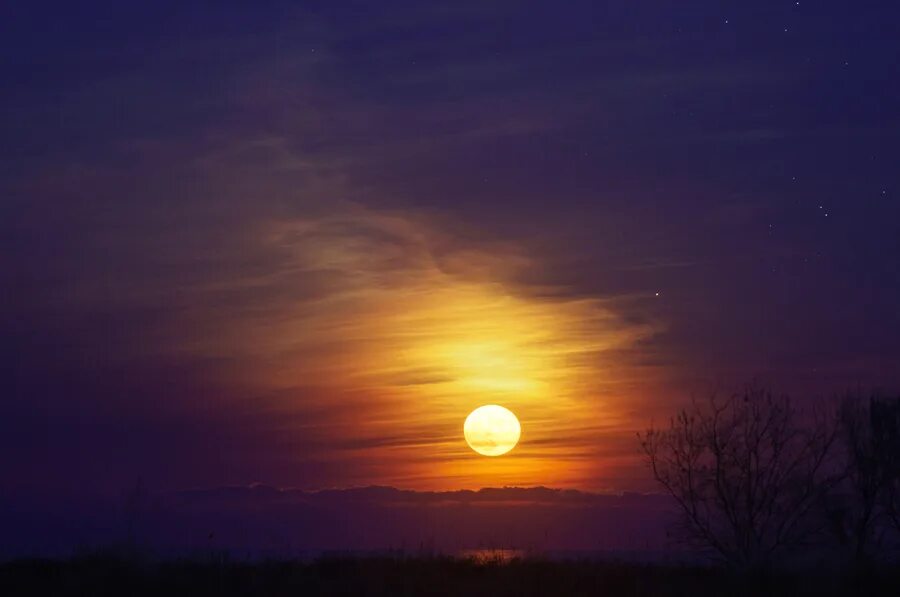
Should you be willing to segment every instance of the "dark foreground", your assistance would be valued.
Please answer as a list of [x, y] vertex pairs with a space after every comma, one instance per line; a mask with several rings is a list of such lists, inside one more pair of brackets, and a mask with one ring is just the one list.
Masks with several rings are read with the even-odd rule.
[[605, 563], [520, 560], [505, 563], [443, 558], [372, 558], [324, 559], [311, 563], [289, 562], [244, 563], [224, 561], [186, 561], [151, 563], [104, 557], [83, 557], [64, 561], [26, 560], [0, 564], [0, 595], [118, 595], [190, 595], [195, 596], [218, 595], [348, 595], [410, 596], [457, 595], [470, 597], [594, 595], [608, 597], [645, 596], [761, 596], [900, 595], [900, 569], [884, 569], [842, 574], [822, 568], [804, 572], [761, 575], [739, 574], [711, 568]]

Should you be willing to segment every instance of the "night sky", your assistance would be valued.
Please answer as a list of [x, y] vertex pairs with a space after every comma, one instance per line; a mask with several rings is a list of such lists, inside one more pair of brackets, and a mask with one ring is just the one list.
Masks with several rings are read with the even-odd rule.
[[[137, 480], [160, 492], [261, 483], [307, 489], [377, 484], [420, 490], [542, 485], [600, 491], [651, 489], [634, 433], [715, 389], [727, 393], [753, 380], [811, 403], [856, 387], [897, 389], [900, 380], [900, 7], [888, 1], [622, 2], [392, 2], [200, 3], [180, 2], [5, 2], [0, 9], [0, 345], [4, 382], [0, 400], [0, 492], [60, 500], [117, 494]], [[494, 459], [475, 455], [462, 440], [462, 421], [473, 408], [490, 402], [507, 406], [522, 420], [522, 441], [510, 455]]]

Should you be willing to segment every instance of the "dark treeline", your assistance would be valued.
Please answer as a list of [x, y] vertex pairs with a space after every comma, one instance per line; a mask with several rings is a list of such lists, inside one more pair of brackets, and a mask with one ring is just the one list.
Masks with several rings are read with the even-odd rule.
[[710, 597], [714, 596], [823, 597], [848, 595], [895, 596], [900, 588], [900, 578], [896, 569], [880, 569], [857, 573], [781, 571], [749, 575], [720, 567], [642, 565], [582, 561], [514, 560], [507, 562], [440, 557], [323, 559], [308, 563], [289, 561], [255, 563], [220, 561], [184, 561], [149, 563], [117, 558], [83, 557], [63, 561], [33, 560], [0, 564], [0, 595], [106, 596], [189, 595], [193, 597], [243, 595], [278, 596], [367, 596], [414, 597], [429, 596], [503, 597], [547, 596], [664, 597], [671, 596]]
[[737, 568], [769, 568], [776, 564], [823, 562], [862, 568], [897, 561], [900, 544], [900, 397], [851, 393], [825, 407], [806, 411], [796, 408], [789, 398], [758, 388], [723, 399], [714, 396], [678, 413], [666, 427], [650, 429], [639, 437], [653, 477], [676, 501], [681, 518], [672, 535], [698, 551]]

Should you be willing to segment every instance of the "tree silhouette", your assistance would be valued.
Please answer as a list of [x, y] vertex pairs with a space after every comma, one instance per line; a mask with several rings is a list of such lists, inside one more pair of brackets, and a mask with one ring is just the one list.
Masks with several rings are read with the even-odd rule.
[[872, 425], [874, 441], [881, 459], [884, 476], [884, 486], [881, 500], [886, 514], [896, 533], [900, 533], [900, 396], [890, 399], [874, 397], [870, 403], [870, 420]]
[[835, 440], [834, 424], [819, 413], [812, 425], [801, 425], [800, 417], [787, 397], [777, 397], [765, 390], [750, 387], [745, 393], [721, 400], [714, 395], [704, 404], [695, 402], [691, 409], [681, 411], [666, 428], [651, 428], [639, 437], [654, 478], [677, 502], [681, 516], [677, 530], [681, 538], [739, 567], [765, 566], [781, 553], [801, 544], [823, 527], [812, 514], [839, 477], [827, 465]]
[[835, 496], [829, 501], [828, 516], [839, 543], [848, 549], [857, 564], [870, 560], [873, 548], [880, 545], [883, 538], [885, 517], [890, 521], [893, 500], [891, 494], [897, 475], [897, 443], [900, 438], [900, 410], [897, 401], [887, 401], [874, 394], [867, 398], [850, 392], [843, 400], [838, 415], [838, 437], [844, 464], [844, 478]]

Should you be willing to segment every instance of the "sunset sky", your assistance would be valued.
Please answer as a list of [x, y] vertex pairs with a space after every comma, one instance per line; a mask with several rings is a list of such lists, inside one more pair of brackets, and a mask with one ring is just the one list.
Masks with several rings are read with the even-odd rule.
[[[5, 381], [0, 403], [0, 489], [18, 495], [113, 495], [141, 480], [153, 489], [171, 491], [256, 483], [304, 489], [382, 485], [425, 491], [540, 485], [596, 491], [651, 490], [634, 434], [715, 388], [727, 393], [753, 380], [813, 401], [855, 387], [900, 388], [900, 9], [891, 1], [641, 2], [558, 2], [511, 1], [226, 3], [136, 2], [4, 3], [0, 10], [0, 345]], [[483, 457], [468, 448], [461, 429], [468, 413], [484, 404], [503, 404], [521, 420], [522, 440], [507, 456]]]

